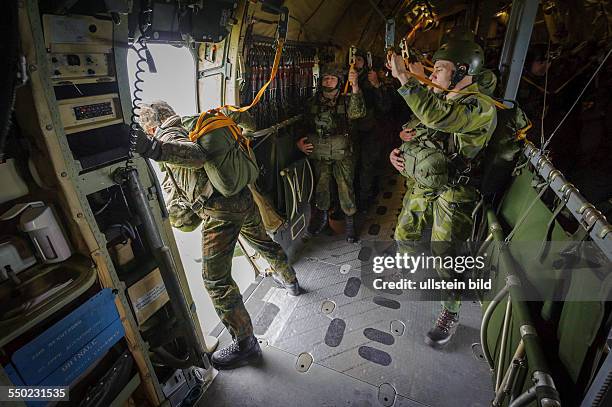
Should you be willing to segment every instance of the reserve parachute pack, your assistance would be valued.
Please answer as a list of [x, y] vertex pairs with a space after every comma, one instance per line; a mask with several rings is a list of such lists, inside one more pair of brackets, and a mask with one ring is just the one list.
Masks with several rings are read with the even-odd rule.
[[[197, 211], [202, 208], [215, 191], [226, 197], [234, 196], [257, 179], [259, 170], [251, 149], [239, 130], [230, 131], [226, 125], [206, 129], [195, 140], [206, 153], [207, 158], [202, 169], [187, 169], [191, 173], [189, 184], [182, 187], [179, 183], [170, 166], [162, 163], [161, 167], [167, 176], [163, 184], [163, 188], [166, 193], [166, 204], [170, 222], [173, 227], [185, 232], [193, 231], [201, 224], [202, 220]], [[182, 118], [183, 126], [160, 128], [161, 132], [178, 132], [184, 135], [186, 140], [190, 138], [190, 132], [197, 128], [198, 116]], [[199, 171], [205, 171], [207, 181], [196, 196], [193, 189], [198, 180], [194, 179]], [[221, 127], [222, 131], [213, 132]], [[225, 122], [220, 124], [229, 124]]]
[[400, 147], [401, 154], [404, 159], [404, 170], [400, 173], [405, 177], [414, 179], [418, 185], [435, 190], [437, 190], [449, 184], [449, 161], [444, 151], [438, 148], [429, 147], [416, 140], [403, 143]]
[[[483, 196], [489, 196], [504, 190], [510, 180], [521, 151], [526, 134], [532, 124], [515, 101], [509, 101], [512, 107], [500, 108], [497, 102], [497, 125], [487, 145], [479, 155], [483, 165], [478, 173], [467, 174], [476, 178], [472, 185], [476, 186]], [[455, 165], [450, 160], [442, 149], [428, 145], [421, 140], [428, 138], [426, 134], [422, 137], [418, 137], [413, 141], [403, 143], [400, 148], [401, 154], [405, 161], [404, 166], [403, 176], [414, 179], [421, 186], [433, 189], [439, 189], [450, 183], [454, 174], [450, 174]]]

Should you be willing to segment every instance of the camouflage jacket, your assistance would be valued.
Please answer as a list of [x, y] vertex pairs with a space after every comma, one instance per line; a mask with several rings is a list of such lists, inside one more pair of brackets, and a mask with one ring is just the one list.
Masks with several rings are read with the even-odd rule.
[[[161, 185], [167, 195], [166, 204], [170, 206], [169, 200], [186, 200], [191, 205], [196, 205], [193, 210], [200, 216], [214, 214], [218, 217], [225, 215], [230, 218], [235, 214], [246, 212], [250, 207], [250, 201], [244, 199], [244, 193], [251, 195], [246, 187], [243, 192], [231, 197], [224, 197], [215, 191], [206, 172], [208, 154], [199, 142], [192, 142], [188, 136], [189, 129], [197, 120], [197, 116], [180, 117], [176, 115], [169, 118], [158, 128], [154, 137], [162, 141], [162, 152], [159, 161], [163, 163], [160, 166], [165, 175]], [[175, 189], [173, 179], [186, 195], [185, 197], [169, 195]], [[249, 120], [243, 120], [239, 125], [247, 132], [252, 129]], [[228, 131], [224, 129], [216, 129], [211, 134]], [[231, 118], [241, 119], [230, 113]]]
[[[472, 95], [461, 95], [448, 99], [441, 98], [422, 85], [415, 79], [411, 79], [397, 91], [404, 99], [422, 125], [427, 128], [438, 132], [447, 133], [453, 138], [454, 149], [465, 161], [472, 161], [485, 148], [495, 129], [497, 122], [497, 113], [496, 108], [491, 101], [484, 96], [478, 94]], [[473, 83], [462, 90], [466, 91], [479, 91], [478, 84]]]
[[339, 94], [336, 100], [331, 100], [318, 93], [309, 100], [305, 116], [305, 123], [308, 134], [315, 134], [323, 136], [342, 134], [348, 133], [350, 121], [362, 118], [366, 116], [366, 107], [362, 91], [355, 94], [350, 93], [346, 95]]
[[[449, 135], [427, 127], [416, 117], [413, 115], [409, 121], [402, 125], [402, 129], [414, 129], [416, 134], [413, 140], [427, 146], [447, 149], [448, 145]], [[493, 96], [497, 85], [497, 76], [490, 70], [484, 70], [477, 78], [478, 88], [480, 92], [488, 96]], [[446, 96], [442, 94], [434, 93], [435, 96], [442, 99]]]

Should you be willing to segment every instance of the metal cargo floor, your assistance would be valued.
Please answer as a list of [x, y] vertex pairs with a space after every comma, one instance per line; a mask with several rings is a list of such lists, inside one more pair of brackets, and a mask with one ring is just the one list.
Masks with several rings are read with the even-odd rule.
[[[345, 243], [343, 236], [319, 236], [308, 242], [298, 261], [294, 264], [303, 292], [300, 297], [292, 297], [274, 285], [270, 278], [260, 279], [245, 298], [254, 326], [254, 330], [262, 345], [264, 357], [260, 364], [218, 373], [199, 405], [230, 406], [244, 405], [257, 406], [375, 406], [380, 405], [450, 407], [488, 406], [492, 397], [492, 379], [486, 364], [473, 355], [472, 344], [479, 342], [480, 306], [472, 302], [463, 303], [460, 325], [452, 342], [442, 350], [435, 350], [424, 344], [423, 337], [437, 316], [440, 303], [407, 301], [391, 293], [374, 292], [358, 286], [361, 277], [359, 254], [362, 245]], [[402, 177], [390, 178], [379, 195], [377, 203], [361, 223], [361, 240], [390, 240], [403, 196]], [[300, 372], [298, 356], [306, 353], [312, 356], [313, 364], [305, 373]], [[220, 347], [231, 341], [225, 329], [220, 336]]]

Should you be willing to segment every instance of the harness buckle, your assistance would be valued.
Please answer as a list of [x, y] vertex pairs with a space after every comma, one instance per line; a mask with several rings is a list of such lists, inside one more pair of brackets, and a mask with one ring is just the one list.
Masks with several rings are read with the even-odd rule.
[[192, 211], [196, 212], [196, 213], [200, 211], [203, 207], [204, 206], [201, 199], [196, 200], [191, 207]]

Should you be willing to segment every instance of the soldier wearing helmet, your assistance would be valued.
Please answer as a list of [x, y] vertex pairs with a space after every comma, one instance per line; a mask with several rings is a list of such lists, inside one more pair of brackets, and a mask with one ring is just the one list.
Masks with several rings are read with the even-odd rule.
[[351, 92], [346, 95], [341, 95], [341, 87], [343, 75], [342, 69], [332, 63], [322, 67], [321, 74], [320, 88], [316, 95], [310, 100], [306, 108], [305, 123], [307, 130], [306, 136], [299, 139], [297, 145], [300, 150], [309, 156], [315, 173], [316, 183], [315, 205], [320, 212], [320, 220], [311, 230], [315, 233], [321, 233], [328, 225], [331, 200], [331, 181], [333, 176], [338, 187], [338, 195], [341, 208], [346, 218], [346, 237], [348, 242], [354, 242], [357, 238], [353, 217], [356, 211], [355, 195], [353, 184], [354, 180], [353, 147], [349, 134], [349, 121], [365, 117], [366, 109], [362, 93], [359, 87], [357, 74], [354, 70], [349, 73], [348, 79], [351, 85]]
[[[463, 35], [450, 37], [433, 56], [434, 69], [429, 78], [435, 86], [429, 88], [417, 78], [425, 76], [423, 67], [420, 63], [408, 64], [408, 69], [399, 54], [391, 56], [389, 62], [394, 77], [398, 78], [402, 85], [398, 91], [414, 114], [414, 121], [405, 132], [404, 141], [409, 140], [401, 148], [391, 151], [390, 160], [395, 168], [410, 179], [411, 186], [404, 201], [394, 236], [400, 250], [407, 252], [413, 251], [416, 242], [429, 238], [432, 254], [439, 256], [456, 256], [462, 252], [456, 247], [470, 238], [473, 222], [471, 214], [480, 198], [477, 175], [482, 158], [482, 152], [493, 134], [497, 121], [496, 108], [490, 99], [480, 93], [485, 88], [489, 93], [495, 85], [490, 72], [486, 73], [486, 84], [479, 86], [479, 77], [483, 72], [483, 50], [472, 40]], [[434, 326], [425, 336], [426, 344], [437, 347], [447, 345], [454, 333], [459, 321], [460, 294], [449, 291], [443, 293], [442, 309]], [[441, 279], [459, 278], [453, 270], [438, 266], [437, 271]]]

